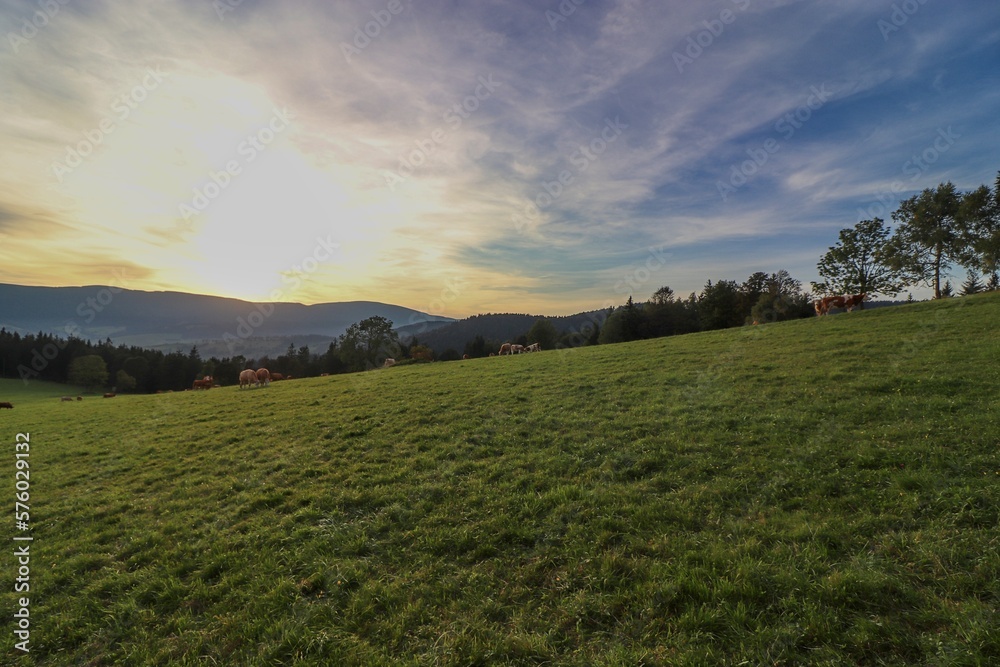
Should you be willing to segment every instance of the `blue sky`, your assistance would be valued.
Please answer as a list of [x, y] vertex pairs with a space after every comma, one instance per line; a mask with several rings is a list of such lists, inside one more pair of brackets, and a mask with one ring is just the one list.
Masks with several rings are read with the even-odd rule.
[[31, 3], [0, 0], [0, 231], [0, 282], [39, 285], [115, 284], [138, 289], [171, 289], [252, 299], [306, 302], [376, 299], [455, 318], [488, 311], [564, 314], [647, 298], [664, 284], [683, 296], [714, 281], [785, 269], [808, 286], [820, 257], [843, 230], [865, 217], [889, 217], [899, 200], [949, 179], [963, 190], [992, 183], [1000, 166], [1000, 6], [996, 2], [723, 0], [699, 3], [578, 0], [527, 2], [264, 2], [255, 0]]

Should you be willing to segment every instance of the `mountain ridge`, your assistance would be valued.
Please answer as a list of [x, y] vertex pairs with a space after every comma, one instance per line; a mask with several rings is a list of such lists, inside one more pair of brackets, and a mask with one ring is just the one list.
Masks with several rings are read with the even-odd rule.
[[421, 325], [431, 327], [454, 322], [453, 318], [440, 317], [398, 305], [362, 300], [313, 304], [278, 302], [255, 302], [232, 298], [165, 290], [159, 291], [136, 290], [106, 285], [58, 287], [28, 286], [0, 283], [0, 326], [16, 332], [33, 333], [40, 331], [66, 337], [72, 336], [88, 339], [110, 339], [115, 343], [141, 345], [145, 347], [180, 346], [216, 341], [245, 341], [254, 338], [314, 337], [331, 340], [343, 334], [350, 325], [368, 317], [379, 316], [392, 320], [395, 326]]

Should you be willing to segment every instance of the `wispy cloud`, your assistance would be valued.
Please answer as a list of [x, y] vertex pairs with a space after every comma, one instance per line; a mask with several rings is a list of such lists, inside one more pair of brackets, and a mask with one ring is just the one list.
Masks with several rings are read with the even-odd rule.
[[[28, 41], [11, 42], [36, 6], [0, 0], [0, 167], [7, 176], [0, 188], [0, 280], [38, 284], [93, 283], [113, 265], [127, 266], [141, 285], [266, 299], [321, 236], [330, 235], [343, 249], [286, 298], [307, 301], [370, 299], [423, 307], [449, 280], [464, 279], [452, 316], [490, 310], [566, 313], [628, 296], [615, 289], [657, 246], [671, 255], [634, 297], [644, 298], [666, 283], [683, 295], [706, 281], [786, 268], [804, 283], [815, 277], [815, 263], [844, 227], [887, 192], [899, 198], [948, 178], [965, 188], [994, 180], [1000, 106], [1000, 8], [981, 6], [971, 13], [928, 2], [885, 37], [894, 3], [724, 0], [702, 3], [589, 0], [564, 17], [556, 3], [501, 0], [465, 5], [443, 2], [273, 4], [245, 0], [220, 16], [210, 3], [68, 3]], [[733, 193], [721, 199], [718, 186], [770, 140], [776, 148]], [[905, 166], [948, 129], [959, 138], [916, 171]], [[269, 134], [268, 119], [285, 109], [293, 116], [285, 129]], [[200, 194], [208, 202], [192, 216], [183, 213]], [[75, 153], [87, 152], [72, 169], [58, 171]], [[819, 106], [808, 102], [817, 89], [829, 92]], [[164, 73], [151, 87], [148, 72]]]

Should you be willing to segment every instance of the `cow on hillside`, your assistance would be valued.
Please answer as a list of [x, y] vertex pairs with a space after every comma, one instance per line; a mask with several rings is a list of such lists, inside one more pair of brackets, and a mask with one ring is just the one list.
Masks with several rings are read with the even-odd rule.
[[239, 386], [241, 390], [245, 385], [248, 389], [253, 384], [257, 384], [257, 376], [255, 371], [251, 369], [244, 369], [239, 376]]
[[209, 389], [213, 387], [214, 382], [212, 376], [206, 376], [200, 380], [196, 380], [193, 382], [192, 389]]

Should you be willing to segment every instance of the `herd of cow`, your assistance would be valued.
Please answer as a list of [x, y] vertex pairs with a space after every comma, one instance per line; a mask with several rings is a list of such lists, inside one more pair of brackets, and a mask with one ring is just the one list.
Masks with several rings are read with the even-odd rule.
[[260, 368], [255, 371], [252, 369], [246, 369], [241, 372], [239, 376], [239, 388], [243, 388], [267, 386], [273, 381], [278, 381], [288, 379], [292, 379], [290, 375], [286, 378], [282, 373], [272, 372], [265, 368]]

